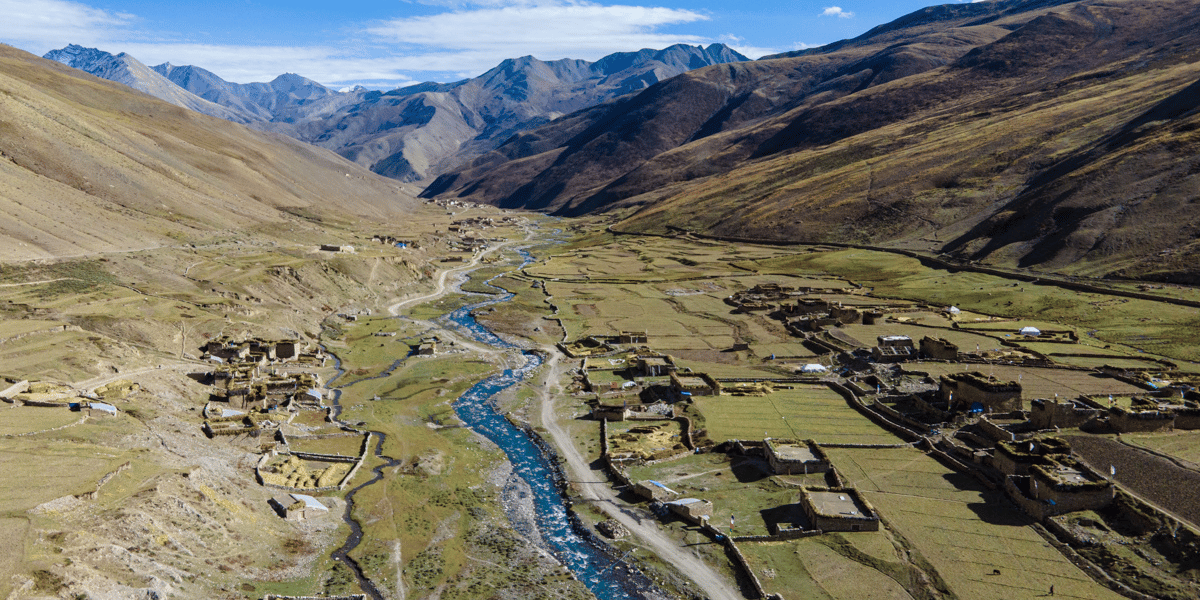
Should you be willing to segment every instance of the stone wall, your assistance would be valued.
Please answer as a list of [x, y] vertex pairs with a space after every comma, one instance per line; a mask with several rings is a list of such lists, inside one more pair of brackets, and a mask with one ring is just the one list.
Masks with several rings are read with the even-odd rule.
[[1174, 429], [1175, 414], [1169, 411], [1132, 411], [1118, 407], [1108, 409], [1108, 421], [1113, 430], [1121, 433], [1165, 431]]
[[1079, 427], [1097, 418], [1102, 414], [1101, 410], [1073, 401], [1054, 402], [1044, 399], [1036, 399], [1031, 401], [1030, 422], [1039, 429], [1050, 429], [1055, 427], [1066, 428], [1072, 428]]

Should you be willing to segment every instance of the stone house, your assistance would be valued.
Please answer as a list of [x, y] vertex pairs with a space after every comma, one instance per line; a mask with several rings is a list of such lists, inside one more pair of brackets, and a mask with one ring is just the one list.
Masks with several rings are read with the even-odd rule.
[[1071, 452], [1070, 447], [1066, 442], [1057, 438], [1050, 437], [1035, 440], [1019, 441], [1001, 441], [996, 443], [993, 459], [993, 466], [1001, 472], [1007, 475], [1028, 475], [1031, 466], [1042, 464], [1047, 464], [1051, 456], [1068, 456]]
[[1176, 415], [1172, 410], [1134, 410], [1116, 406], [1108, 408], [1108, 422], [1113, 431], [1122, 433], [1139, 432], [1168, 431], [1174, 429]]
[[887, 363], [900, 362], [915, 359], [918, 354], [912, 339], [905, 335], [877, 336], [877, 346], [872, 349], [871, 353], [875, 362]]
[[785, 316], [792, 317], [811, 315], [824, 315], [828, 314], [833, 305], [829, 301], [821, 299], [802, 299], [793, 304], [785, 304], [780, 307]]
[[86, 414], [91, 417], [98, 417], [115, 416], [119, 413], [116, 407], [110, 404], [99, 402], [87, 402]]
[[1030, 469], [1030, 498], [1043, 504], [1042, 516], [1058, 515], [1079, 510], [1097, 510], [1109, 505], [1116, 496], [1116, 490], [1110, 481], [1084, 464], [1066, 456], [1057, 456], [1046, 464], [1034, 464]]
[[1009, 412], [1023, 409], [1023, 402], [1021, 397], [1022, 387], [1017, 381], [1005, 381], [977, 372], [968, 373], [955, 373], [941, 376], [939, 393], [941, 399], [948, 402], [952, 409], [969, 410], [973, 408], [997, 412]]
[[634, 365], [635, 371], [639, 376], [650, 377], [665, 376], [677, 369], [673, 359], [669, 356], [664, 354], [641, 354], [634, 357], [632, 361]]
[[879, 516], [873, 507], [853, 488], [810, 488], [801, 488], [800, 503], [812, 527], [824, 532], [835, 531], [849, 532], [854, 531], [879, 531]]
[[1075, 400], [1059, 400], [1035, 399], [1030, 402], [1030, 413], [1029, 420], [1037, 429], [1068, 428], [1076, 428], [1100, 417], [1104, 411]]
[[679, 397], [702, 396], [713, 396], [720, 395], [722, 389], [721, 384], [706, 373], [687, 373], [681, 374], [677, 371], [670, 372], [671, 388]]
[[421, 340], [416, 353], [423, 356], [431, 356], [436, 355], [439, 351], [439, 338], [435, 337], [430, 337]]
[[842, 324], [853, 324], [862, 323], [863, 318], [863, 314], [859, 309], [852, 307], [832, 306], [829, 311], [829, 317], [835, 319]]
[[925, 335], [920, 342], [920, 354], [927, 358], [939, 360], [946, 360], [953, 361], [958, 359], [959, 351], [958, 346], [942, 338], [933, 338]]
[[827, 455], [813, 440], [772, 439], [768, 438], [764, 440], [764, 453], [771, 467], [773, 473], [783, 475], [817, 473], [823, 473], [830, 470], [831, 464]]
[[649, 480], [644, 480], [636, 483], [633, 487], [633, 491], [640, 496], [655, 501], [665, 501], [677, 493], [657, 482]]
[[666, 504], [670, 511], [694, 522], [699, 522], [702, 517], [711, 517], [713, 513], [713, 505], [711, 501], [692, 498], [685, 498], [668, 502]]
[[271, 501], [275, 509], [280, 516], [290, 521], [300, 521], [324, 516], [329, 514], [329, 508], [312, 496], [301, 494], [288, 494], [274, 497]]
[[648, 344], [648, 334], [644, 332], [620, 332], [617, 336], [617, 343], [626, 345], [639, 344]]

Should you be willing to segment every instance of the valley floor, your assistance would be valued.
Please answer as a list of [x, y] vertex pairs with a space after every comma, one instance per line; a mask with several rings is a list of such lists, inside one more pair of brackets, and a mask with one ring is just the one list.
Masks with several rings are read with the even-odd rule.
[[[49, 264], [13, 265], [0, 276], [0, 355], [11, 384], [0, 425], [5, 539], [20, 540], [0, 551], [0, 593], [10, 598], [123, 598], [148, 591], [180, 598], [259, 598], [265, 595], [352, 594], [366, 586], [387, 598], [589, 597], [539, 536], [527, 488], [495, 445], [461, 425], [451, 403], [484, 377], [522, 363], [519, 351], [482, 344], [440, 316], [502, 288], [514, 299], [474, 310], [479, 323], [547, 359], [534, 376], [496, 396], [496, 407], [550, 441], [563, 460], [568, 497], [585, 526], [616, 533], [607, 544], [656, 584], [649, 594], [732, 599], [777, 593], [789, 598], [1032, 598], [1047, 595], [1085, 597], [1192, 597], [1200, 589], [1186, 544], [1171, 545], [1163, 536], [1195, 536], [1180, 499], [1134, 481], [1119, 461], [1115, 502], [1044, 518], [1010, 497], [992, 438], [1053, 446], [1065, 437], [1094, 470], [1105, 474], [1103, 443], [1143, 447], [1195, 474], [1188, 385], [1200, 380], [1187, 307], [1008, 280], [999, 275], [942, 272], [897, 255], [816, 246], [774, 247], [690, 239], [612, 236], [593, 224], [522, 217], [489, 230], [487, 247], [464, 253], [433, 232], [465, 219], [499, 220], [503, 212], [475, 207], [449, 216], [434, 205], [422, 221], [421, 250], [371, 243], [368, 231], [339, 231], [359, 249], [354, 254], [321, 252], [297, 239], [293, 245], [228, 243]], [[821, 531], [804, 508], [804, 489], [854, 490], [878, 517], [878, 531]], [[242, 357], [215, 362], [205, 349], [293, 338], [303, 341], [311, 363], [269, 359], [251, 369], [247, 403], [234, 394]], [[964, 371], [994, 382], [1020, 382], [1016, 403], [958, 416], [939, 388]], [[764, 440], [811, 440], [833, 468], [827, 473], [779, 474], [765, 453]], [[1173, 430], [1120, 432], [1117, 415], [1145, 409], [1151, 401], [1178, 421]], [[1062, 398], [1094, 416], [1087, 424], [1037, 425], [1035, 407]], [[274, 378], [318, 377], [319, 403], [259, 387]], [[878, 360], [883, 339], [907, 339], [915, 350], [908, 358]], [[917, 356], [923, 337], [957, 348], [952, 359]], [[329, 556], [351, 534], [350, 521], [364, 534], [342, 562]], [[709, 507], [704, 520], [669, 503], [691, 497]], [[286, 493], [312, 495], [328, 512], [293, 506]], [[684, 378], [644, 369], [648, 359], [663, 361]], [[521, 269], [517, 248], [528, 248], [536, 261]], [[644, 481], [656, 481], [671, 493], [646, 492]], [[1046, 335], [1018, 335], [1032, 325]]]

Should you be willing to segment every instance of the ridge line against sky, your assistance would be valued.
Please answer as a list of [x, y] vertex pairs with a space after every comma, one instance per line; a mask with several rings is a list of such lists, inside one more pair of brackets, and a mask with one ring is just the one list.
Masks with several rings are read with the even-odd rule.
[[405, 0], [335, 3], [306, 0], [225, 0], [164, 2], [144, 0], [0, 0], [0, 41], [39, 55], [72, 43], [116, 53], [126, 52], [149, 66], [164, 63], [200, 66], [232, 82], [268, 81], [283, 73], [297, 73], [334, 88], [359, 85], [386, 90], [423, 81], [451, 81], [477, 76], [507, 58], [531, 55], [546, 61], [564, 58], [595, 60], [611, 53], [674, 45], [724, 43], [751, 58], [816, 46], [859, 35], [876, 26], [929, 5], [966, 2], [846, 0], [762, 0], [751, 5], [730, 0], [651, 1], [640, 4], [618, 4], [580, 0]]

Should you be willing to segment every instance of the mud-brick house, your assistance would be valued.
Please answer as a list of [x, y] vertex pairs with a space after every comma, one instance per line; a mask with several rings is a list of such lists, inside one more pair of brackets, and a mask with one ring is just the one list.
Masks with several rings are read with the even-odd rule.
[[702, 517], [711, 517], [713, 513], [713, 505], [711, 501], [704, 500], [693, 498], [685, 498], [672, 501], [666, 503], [669, 510], [674, 513], [694, 522], [700, 521]]
[[1172, 410], [1135, 410], [1116, 406], [1108, 408], [1108, 422], [1112, 430], [1122, 433], [1141, 432], [1165, 431], [1174, 430], [1176, 415]]
[[901, 362], [915, 359], [917, 355], [917, 350], [911, 338], [905, 335], [887, 335], [877, 337], [877, 345], [871, 351], [874, 362], [884, 363]]
[[1017, 441], [1001, 441], [996, 443], [993, 459], [993, 466], [1001, 472], [1007, 475], [1028, 475], [1031, 466], [1048, 464], [1053, 456], [1069, 456], [1071, 451], [1069, 444], [1058, 438], [1049, 437], [1035, 440]]
[[623, 331], [618, 334], [616, 340], [618, 344], [630, 345], [635, 344], [648, 344], [648, 336], [646, 332], [633, 332]]
[[825, 532], [836, 531], [848, 532], [855, 531], [877, 531], [879, 527], [879, 516], [873, 507], [854, 488], [802, 488], [800, 494], [800, 503], [810, 523], [811, 527]]
[[671, 388], [678, 397], [705, 396], [713, 396], [720, 395], [722, 387], [720, 383], [706, 373], [680, 373], [676, 371], [670, 372]]
[[1023, 409], [1022, 388], [1019, 382], [1002, 380], [977, 372], [945, 374], [940, 379], [940, 398], [950, 404], [952, 410], [978, 410], [1000, 412], [1009, 412]]
[[942, 338], [934, 338], [929, 336], [925, 336], [920, 340], [919, 351], [921, 356], [929, 359], [954, 361], [958, 359], [959, 351], [958, 346]]
[[829, 471], [831, 464], [825, 452], [812, 440], [775, 439], [767, 438], [764, 442], [764, 452], [773, 473], [783, 475], [817, 473], [823, 473]]
[[1030, 413], [1029, 420], [1037, 429], [1066, 428], [1074, 428], [1079, 427], [1102, 416], [1104, 411], [1079, 401], [1073, 400], [1063, 400], [1033, 399], [1030, 404]]
[[810, 315], [827, 315], [833, 305], [829, 301], [822, 299], [802, 299], [793, 304], [785, 304], [780, 307], [783, 314], [788, 317], [794, 317]]
[[634, 357], [632, 361], [636, 372], [639, 376], [649, 377], [666, 376], [670, 373], [676, 370], [676, 365], [670, 356], [663, 354], [641, 354]]
[[315, 497], [303, 494], [289, 494], [274, 497], [271, 501], [275, 509], [280, 516], [290, 521], [300, 521], [324, 516], [329, 514], [329, 509]]
[[1076, 511], [1101, 509], [1111, 503], [1116, 495], [1112, 482], [1071, 457], [1053, 457], [1048, 464], [1035, 465], [1030, 468], [1031, 498], [1049, 505], [1045, 514], [1059, 514]]

